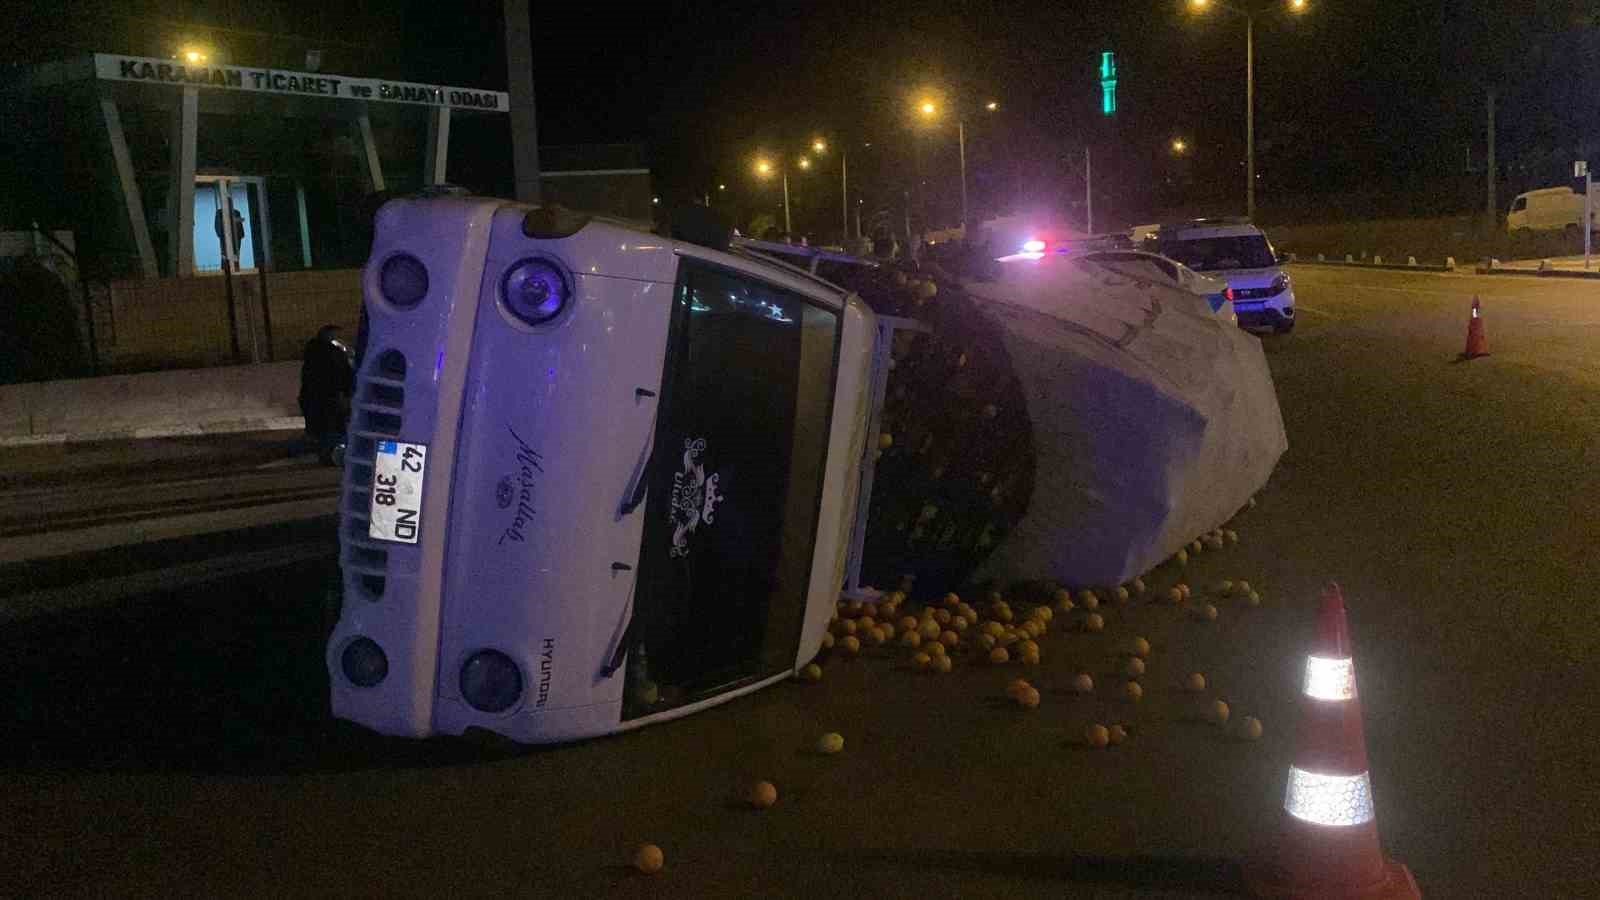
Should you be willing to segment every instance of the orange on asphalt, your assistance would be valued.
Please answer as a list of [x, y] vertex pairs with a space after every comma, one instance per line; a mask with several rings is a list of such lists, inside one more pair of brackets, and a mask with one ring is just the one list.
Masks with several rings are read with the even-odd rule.
[[769, 809], [777, 802], [777, 788], [769, 781], [757, 781], [749, 790], [747, 796], [748, 801], [753, 808], [760, 809]]
[[660, 871], [664, 864], [664, 855], [661, 849], [654, 844], [646, 843], [638, 847], [634, 855], [633, 864], [638, 871], [645, 874], [654, 874]]

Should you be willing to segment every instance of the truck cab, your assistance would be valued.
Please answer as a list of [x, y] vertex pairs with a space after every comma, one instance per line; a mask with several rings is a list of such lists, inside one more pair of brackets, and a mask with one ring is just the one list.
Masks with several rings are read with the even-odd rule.
[[630, 224], [484, 198], [434, 197], [393, 201], [379, 212], [371, 258], [363, 274], [364, 319], [339, 513], [344, 602], [326, 652], [334, 714], [385, 733], [418, 737], [482, 728], [525, 743], [559, 741], [616, 732], [687, 714], [786, 678], [816, 654], [839, 595], [865, 445], [867, 377], [876, 329], [862, 301], [798, 268], [734, 247], [665, 238]]

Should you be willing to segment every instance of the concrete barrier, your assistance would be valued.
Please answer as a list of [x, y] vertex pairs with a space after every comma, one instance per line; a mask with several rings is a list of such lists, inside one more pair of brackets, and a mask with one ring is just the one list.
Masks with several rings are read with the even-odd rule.
[[1303, 265], [1363, 269], [1398, 270], [1429, 272], [1445, 272], [1452, 271], [1457, 267], [1453, 257], [1448, 258], [1444, 264], [1418, 263], [1414, 257], [1409, 257], [1405, 263], [1394, 262], [1390, 263], [1383, 262], [1381, 256], [1374, 256], [1371, 262], [1356, 261], [1352, 255], [1347, 254], [1344, 261], [1331, 260], [1320, 257], [1316, 260], [1296, 260], [1297, 264]]
[[230, 431], [299, 428], [298, 390], [299, 362], [182, 370], [0, 386], [0, 444], [43, 443]]

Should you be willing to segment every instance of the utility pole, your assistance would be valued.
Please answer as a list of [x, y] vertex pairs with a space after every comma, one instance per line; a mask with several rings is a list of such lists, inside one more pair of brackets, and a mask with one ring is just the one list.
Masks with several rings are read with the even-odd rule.
[[1084, 168], [1085, 180], [1085, 198], [1086, 220], [1085, 230], [1090, 234], [1094, 233], [1093, 220], [1092, 179], [1092, 161], [1090, 148], [1086, 146], [1084, 152], [1085, 164]]
[[849, 250], [850, 228], [850, 209], [848, 201], [848, 181], [847, 144], [841, 142], [840, 150], [841, 156], [841, 181], [842, 203], [842, 234], [841, 245]]
[[961, 189], [961, 226], [964, 239], [968, 222], [968, 199], [966, 166], [964, 120], [958, 118], [958, 134], [960, 161]]
[[782, 174], [783, 205], [784, 213], [784, 230], [786, 238], [792, 237], [792, 230], [790, 210], [789, 185], [787, 175], [787, 165], [785, 165]]
[[1253, 222], [1256, 208], [1255, 200], [1256, 188], [1254, 126], [1254, 64], [1253, 15], [1247, 15], [1247, 218]]
[[1498, 206], [1496, 196], [1496, 167], [1495, 109], [1496, 97], [1492, 87], [1487, 93], [1487, 148], [1486, 181], [1486, 233], [1492, 234], [1497, 223]]
[[541, 201], [541, 191], [535, 98], [531, 62], [531, 21], [529, 0], [504, 0], [503, 4], [514, 177], [516, 199], [521, 202], [536, 204]]

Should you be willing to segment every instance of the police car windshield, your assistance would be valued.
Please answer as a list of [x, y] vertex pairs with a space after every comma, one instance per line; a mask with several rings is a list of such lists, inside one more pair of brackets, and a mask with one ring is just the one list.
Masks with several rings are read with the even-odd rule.
[[1220, 237], [1159, 240], [1160, 253], [1197, 271], [1209, 271], [1271, 267], [1277, 264], [1271, 249], [1263, 234]]

